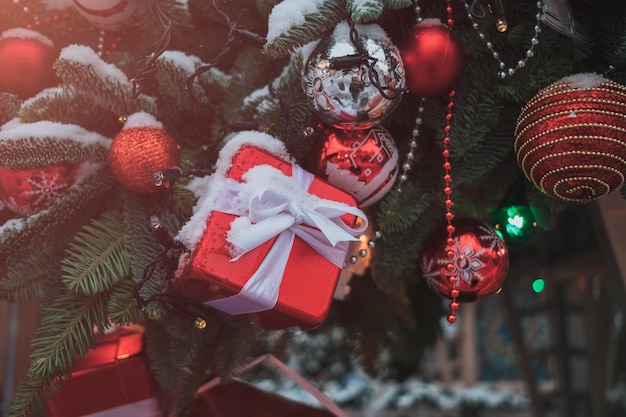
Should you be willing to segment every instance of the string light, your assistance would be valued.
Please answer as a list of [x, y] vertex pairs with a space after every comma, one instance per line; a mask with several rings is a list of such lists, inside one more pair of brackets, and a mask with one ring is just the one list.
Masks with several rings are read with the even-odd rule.
[[476, 0], [471, 4], [464, 0], [463, 3], [467, 11], [467, 16], [472, 23], [472, 26], [477, 33], [480, 39], [484, 41], [486, 46], [492, 54], [493, 58], [497, 61], [499, 66], [498, 77], [504, 79], [515, 74], [517, 71], [525, 66], [527, 61], [534, 56], [534, 50], [539, 43], [538, 35], [541, 33], [541, 25], [543, 13], [543, 2], [540, 0], [536, 3], [538, 11], [535, 17], [537, 22], [534, 28], [534, 34], [530, 40], [530, 48], [526, 50], [525, 56], [521, 59], [517, 61], [516, 65], [507, 68], [507, 64], [501, 59], [501, 54], [496, 51], [491, 41], [487, 40], [486, 36], [481, 30], [472, 13], [473, 6]]

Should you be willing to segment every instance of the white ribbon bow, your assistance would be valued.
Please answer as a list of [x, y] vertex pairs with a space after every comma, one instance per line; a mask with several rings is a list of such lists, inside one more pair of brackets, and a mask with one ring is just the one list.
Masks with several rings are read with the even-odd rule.
[[[357, 236], [367, 229], [367, 218], [361, 210], [343, 203], [321, 199], [307, 193], [314, 176], [296, 165], [292, 165], [292, 177], [287, 177], [276, 169], [268, 166], [258, 166], [249, 170], [241, 183], [228, 178], [224, 180], [221, 196], [217, 200], [215, 210], [229, 214], [249, 217], [252, 224], [228, 237], [227, 241], [243, 251], [231, 260], [233, 261], [271, 239], [277, 236], [276, 240], [257, 270], [236, 295], [208, 302], [206, 304], [231, 314], [241, 314], [269, 310], [273, 308], [277, 302], [284, 271], [296, 235], [336, 266], [342, 267], [347, 251], [349, 242], [358, 240]], [[346, 224], [340, 217], [345, 214], [351, 214], [364, 220], [359, 227], [353, 228]], [[242, 203], [247, 195], [250, 199], [246, 208]]]

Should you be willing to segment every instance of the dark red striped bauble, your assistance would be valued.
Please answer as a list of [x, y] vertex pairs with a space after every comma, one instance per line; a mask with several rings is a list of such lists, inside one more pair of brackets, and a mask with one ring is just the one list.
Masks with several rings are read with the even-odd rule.
[[514, 147], [518, 163], [528, 179], [541, 191], [557, 199], [575, 202], [585, 202], [597, 199], [621, 188], [624, 184], [626, 172], [626, 87], [595, 74], [589, 73], [565, 77], [538, 92], [524, 107], [517, 121]]

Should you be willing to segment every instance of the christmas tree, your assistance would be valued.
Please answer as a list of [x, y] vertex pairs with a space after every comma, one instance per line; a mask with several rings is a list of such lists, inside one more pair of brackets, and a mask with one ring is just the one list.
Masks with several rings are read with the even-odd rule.
[[[486, 223], [512, 193], [529, 205], [540, 229], [549, 230], [567, 205], [600, 197], [602, 192], [575, 194], [592, 186], [573, 184], [569, 194], [542, 186], [519, 161], [525, 130], [515, 131], [523, 108], [543, 89], [564, 78], [578, 85], [593, 82], [594, 93], [607, 91], [613, 101], [602, 101], [593, 126], [600, 130], [623, 112], [624, 95], [619, 84], [626, 84], [626, 4], [618, 1], [442, 1], [382, 0], [133, 1], [3, 0], [0, 24], [0, 149], [1, 161], [0, 297], [11, 302], [40, 301], [43, 320], [34, 340], [31, 367], [12, 404], [9, 416], [27, 416], [37, 408], [43, 395], [69, 375], [76, 359], [94, 346], [96, 335], [115, 325], [144, 324], [150, 368], [160, 384], [176, 392], [176, 409], [182, 414], [209, 373], [225, 376], [249, 357], [268, 352], [283, 355], [295, 342], [291, 329], [271, 330], [180, 296], [171, 288], [183, 257], [190, 252], [181, 233], [205, 196], [197, 181], [215, 172], [221, 149], [234, 137], [263, 135], [279, 141], [298, 164], [352, 194], [370, 222], [366, 246], [346, 263], [372, 256], [362, 278], [352, 281], [350, 295], [334, 302], [322, 325], [309, 331], [314, 333], [340, 327], [346, 335], [342, 350], [372, 375], [380, 371], [382, 353], [407, 373], [415, 367], [424, 349], [437, 339], [439, 317], [449, 315], [452, 322], [459, 301], [495, 291], [492, 287], [468, 295], [442, 290], [452, 300], [450, 313], [422, 279], [422, 255], [437, 222], [445, 226], [435, 235], [452, 239], [457, 218]], [[332, 159], [331, 146], [359, 144], [373, 139], [380, 147], [371, 160]], [[598, 155], [609, 160], [620, 151], [600, 142]], [[595, 164], [598, 180], [613, 192], [617, 188]], [[434, 52], [421, 43], [424, 36], [434, 39]], [[571, 116], [567, 102], [554, 105]], [[578, 94], [565, 89], [562, 100]], [[547, 155], [560, 152], [549, 146]]]

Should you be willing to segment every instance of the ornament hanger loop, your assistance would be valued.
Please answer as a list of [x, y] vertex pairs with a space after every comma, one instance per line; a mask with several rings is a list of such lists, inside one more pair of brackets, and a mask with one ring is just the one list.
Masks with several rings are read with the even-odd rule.
[[[354, 22], [349, 15], [347, 19], [350, 28], [350, 32], [349, 34], [351, 42], [357, 51], [357, 54], [353, 57], [368, 68], [368, 76], [371, 83], [380, 93], [382, 97], [388, 100], [396, 99], [409, 90], [406, 88], [397, 88], [389, 86], [384, 86], [381, 84], [379, 75], [375, 67], [377, 60], [376, 58], [370, 57], [360, 41]], [[394, 94], [388, 94], [389, 91]]]

